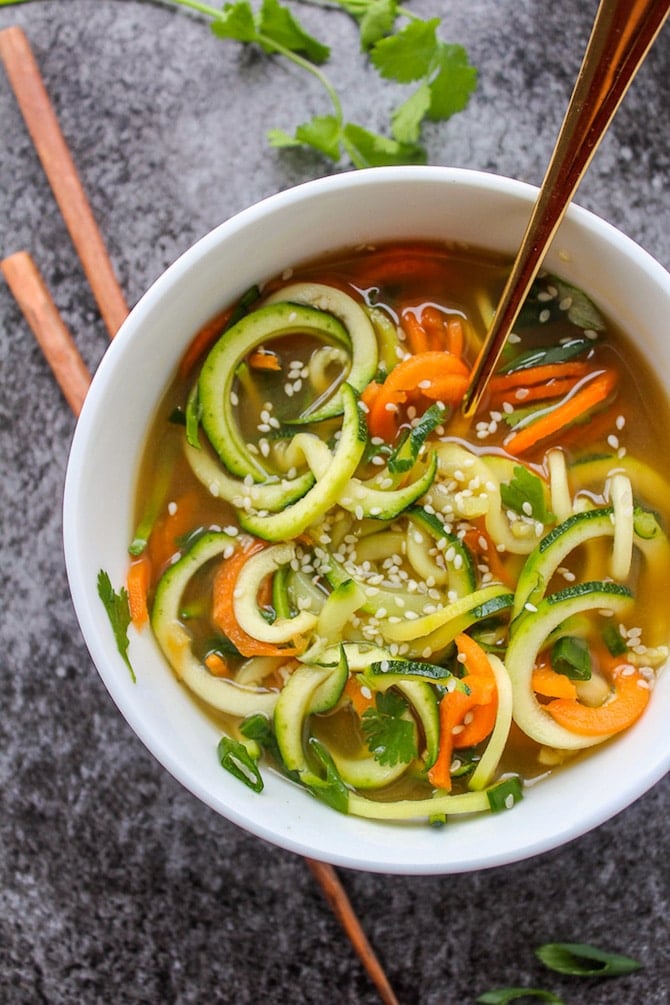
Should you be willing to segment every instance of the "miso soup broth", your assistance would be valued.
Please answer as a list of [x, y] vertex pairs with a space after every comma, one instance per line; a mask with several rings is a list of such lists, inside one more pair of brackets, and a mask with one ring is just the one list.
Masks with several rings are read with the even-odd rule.
[[293, 268], [232, 304], [200, 332], [184, 332], [185, 354], [150, 429], [139, 474], [128, 586], [132, 619], [139, 628], [147, 618], [171, 670], [221, 728], [220, 763], [257, 790], [267, 770], [278, 770], [339, 811], [386, 820], [428, 819], [512, 808], [525, 785], [633, 726], [653, 698], [654, 679], [667, 658], [670, 551], [667, 537], [670, 490], [662, 461], [669, 422], [667, 401], [649, 366], [583, 291], [550, 274], [536, 280], [478, 414], [467, 421], [459, 409], [470, 372], [507, 274], [509, 262], [475, 250], [415, 242], [354, 249]]

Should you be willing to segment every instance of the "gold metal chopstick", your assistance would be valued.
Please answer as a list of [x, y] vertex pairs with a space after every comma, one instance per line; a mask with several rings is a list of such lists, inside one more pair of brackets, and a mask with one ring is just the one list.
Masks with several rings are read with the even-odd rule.
[[462, 411], [467, 416], [473, 415], [481, 401], [509, 334], [540, 267], [546, 251], [595, 152], [631, 82], [668, 16], [670, 0], [601, 0], [580, 70], [546, 174], [510, 274], [496, 309], [495, 317], [478, 355], [463, 402]]

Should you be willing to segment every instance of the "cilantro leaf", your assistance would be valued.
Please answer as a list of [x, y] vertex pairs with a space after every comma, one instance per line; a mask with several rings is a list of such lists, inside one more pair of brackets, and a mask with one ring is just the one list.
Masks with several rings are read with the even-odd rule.
[[97, 591], [105, 609], [111, 625], [118, 651], [129, 669], [133, 683], [136, 683], [136, 676], [128, 655], [129, 640], [127, 633], [131, 620], [127, 590], [123, 586], [118, 593], [114, 591], [109, 575], [103, 570], [99, 570], [97, 581]]
[[361, 45], [362, 51], [367, 51], [378, 41], [386, 35], [392, 32], [398, 12], [398, 5], [396, 0], [372, 0], [367, 5], [363, 15], [358, 19]]
[[211, 28], [212, 33], [220, 38], [231, 39], [243, 43], [257, 42], [258, 34], [255, 23], [253, 10], [247, 0], [238, 0], [238, 2], [226, 4], [223, 11], [212, 21]]
[[380, 764], [393, 766], [400, 762], [409, 764], [417, 755], [417, 749], [414, 722], [410, 719], [402, 717], [408, 710], [408, 702], [400, 695], [390, 690], [385, 692], [377, 692], [375, 708], [368, 709], [362, 716], [361, 725], [369, 750]]
[[470, 64], [466, 51], [463, 46], [456, 44], [449, 44], [442, 42], [439, 47], [436, 59], [437, 73], [431, 77], [430, 86], [431, 99], [428, 117], [434, 121], [447, 119], [466, 107], [477, 84], [478, 75], [475, 67]]
[[415, 92], [401, 105], [392, 114], [392, 132], [394, 137], [398, 142], [408, 144], [417, 143], [420, 137], [421, 125], [431, 106], [431, 86], [424, 81]]
[[544, 484], [541, 478], [522, 465], [515, 465], [514, 470], [514, 476], [510, 482], [502, 483], [500, 487], [501, 499], [504, 506], [520, 514], [526, 515], [545, 524], [554, 519], [553, 514], [549, 512], [546, 505]]
[[346, 150], [355, 166], [359, 168], [366, 167], [405, 164], [421, 164], [426, 163], [426, 151], [417, 144], [405, 144], [370, 131], [354, 123], [347, 123], [343, 130], [343, 140]]
[[383, 78], [392, 79], [400, 83], [407, 83], [418, 80], [426, 76], [432, 68], [438, 47], [437, 30], [440, 23], [440, 18], [433, 18], [425, 21], [418, 20], [412, 21], [394, 35], [381, 39], [371, 48], [370, 55], [372, 63]]
[[342, 130], [341, 124], [335, 116], [315, 116], [309, 121], [298, 126], [293, 137], [281, 130], [272, 130], [267, 136], [274, 147], [290, 147], [308, 145], [335, 161], [340, 158]]
[[288, 7], [283, 6], [276, 0], [263, 0], [258, 22], [259, 41], [265, 50], [271, 52], [278, 46], [291, 52], [302, 53], [312, 62], [318, 65], [327, 61], [330, 56], [330, 49], [308, 33], [296, 19]]

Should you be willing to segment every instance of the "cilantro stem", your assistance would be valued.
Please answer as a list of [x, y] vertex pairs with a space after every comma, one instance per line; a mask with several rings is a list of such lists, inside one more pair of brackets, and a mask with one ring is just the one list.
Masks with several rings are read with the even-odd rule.
[[222, 16], [222, 11], [203, 3], [199, 2], [199, 0], [169, 0], [169, 2], [191, 9], [197, 12], [210, 17], [213, 19], [218, 19]]
[[[330, 99], [336, 119], [341, 126], [343, 119], [343, 111], [339, 96], [327, 77], [314, 63], [285, 47], [274, 39], [260, 32], [257, 36], [257, 42], [290, 61], [300, 68], [311, 74], [318, 80]], [[218, 20], [222, 18], [223, 11], [210, 6], [197, 0], [168, 0], [168, 2], [187, 8], [211, 18], [213, 20]]]
[[314, 63], [294, 52], [284, 47], [279, 43], [259, 33], [258, 38], [259, 42], [268, 45], [278, 54], [291, 61], [296, 65], [310, 73], [318, 80], [330, 98], [335, 116], [341, 125], [343, 118], [343, 112], [341, 103], [337, 93], [327, 77]]

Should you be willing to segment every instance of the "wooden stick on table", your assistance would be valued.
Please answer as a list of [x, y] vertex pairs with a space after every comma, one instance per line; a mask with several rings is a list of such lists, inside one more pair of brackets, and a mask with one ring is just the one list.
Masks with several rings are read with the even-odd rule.
[[75, 415], [79, 415], [90, 383], [90, 375], [70, 333], [63, 322], [48, 289], [29, 254], [22, 250], [0, 262], [0, 268], [12, 292], [50, 365], [54, 375], [67, 401]]
[[13, 26], [0, 31], [0, 56], [32, 140], [40, 159], [110, 336], [113, 337], [128, 313], [124, 297], [115, 275], [101, 234], [94, 217], [27, 38], [20, 27]]
[[[61, 131], [28, 41], [19, 27], [0, 30], [0, 54], [22, 112], [110, 335], [114, 335], [129, 312], [114, 272], [87, 198]], [[30, 255], [22, 250], [0, 262], [0, 268], [35, 335], [73, 412], [79, 414], [91, 379], [90, 375]], [[398, 1005], [398, 1001], [333, 866], [305, 858], [308, 866], [385, 1005]]]

